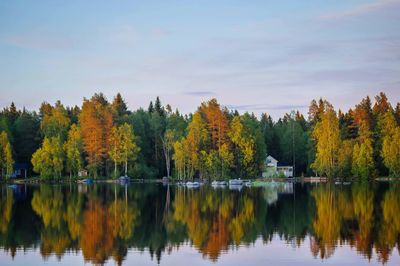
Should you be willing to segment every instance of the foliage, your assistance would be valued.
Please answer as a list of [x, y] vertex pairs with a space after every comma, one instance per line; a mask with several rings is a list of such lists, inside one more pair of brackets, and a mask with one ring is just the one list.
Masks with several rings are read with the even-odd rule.
[[340, 136], [338, 120], [336, 113], [333, 108], [329, 103], [325, 103], [325, 110], [321, 117], [321, 121], [317, 122], [317, 123], [313, 131], [313, 136], [316, 141], [316, 157], [315, 162], [311, 165], [317, 172], [321, 174], [325, 174], [329, 177], [333, 177], [337, 170], [337, 165], [339, 149], [340, 141]]
[[61, 140], [60, 142], [60, 137], [55, 137], [49, 138], [45, 137], [41, 148], [38, 149], [32, 156], [32, 160], [33, 170], [38, 173], [39, 173], [41, 177], [46, 178], [55, 178], [60, 177], [64, 166], [63, 164], [64, 160], [64, 153], [62, 147]]
[[9, 177], [12, 175], [13, 171], [13, 166], [14, 162], [12, 154], [11, 145], [6, 132], [2, 131], [1, 133], [0, 131], [0, 176], [3, 177]]
[[82, 137], [80, 129], [76, 124], [73, 124], [70, 129], [68, 133], [68, 137], [66, 141], [63, 146], [66, 156], [66, 168], [70, 175], [74, 175], [77, 176], [79, 170], [83, 169], [83, 160], [82, 156], [83, 150]]

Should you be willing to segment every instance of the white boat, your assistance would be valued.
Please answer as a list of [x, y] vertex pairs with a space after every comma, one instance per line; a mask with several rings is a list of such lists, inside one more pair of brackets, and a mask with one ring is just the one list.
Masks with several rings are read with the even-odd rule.
[[244, 185], [247, 187], [251, 187], [252, 186], [252, 182], [249, 180], [248, 180], [244, 182]]
[[225, 181], [218, 181], [216, 180], [212, 182], [211, 185], [213, 188], [223, 188], [227, 186], [227, 182]]
[[192, 182], [188, 181], [187, 183], [186, 181], [186, 186], [189, 188], [196, 188], [200, 186], [200, 183], [196, 181]]
[[229, 181], [229, 185], [239, 186], [243, 185], [243, 180], [239, 179], [232, 179], [230, 180]]

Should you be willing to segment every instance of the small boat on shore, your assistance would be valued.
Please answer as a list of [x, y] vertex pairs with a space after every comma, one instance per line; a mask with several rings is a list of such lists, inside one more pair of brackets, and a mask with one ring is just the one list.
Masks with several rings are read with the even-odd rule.
[[251, 187], [252, 185], [252, 181], [250, 180], [246, 180], [245, 182], [244, 180], [244, 185], [247, 187]]
[[214, 180], [211, 184], [212, 187], [215, 188], [223, 188], [227, 186], [227, 182], [223, 180], [222, 181]]
[[229, 179], [229, 183], [230, 187], [232, 185], [240, 186], [238, 185], [243, 185], [243, 180], [239, 179], [231, 179], [230, 181]]
[[189, 181], [187, 182], [186, 183], [186, 187], [191, 188], [196, 188], [200, 187], [200, 183], [196, 181], [193, 182]]
[[127, 185], [130, 181], [130, 177], [128, 176], [120, 176], [119, 179], [119, 183], [123, 185]]
[[93, 180], [94, 179], [88, 178], [80, 180], [79, 179], [78, 183], [89, 185], [94, 183]]

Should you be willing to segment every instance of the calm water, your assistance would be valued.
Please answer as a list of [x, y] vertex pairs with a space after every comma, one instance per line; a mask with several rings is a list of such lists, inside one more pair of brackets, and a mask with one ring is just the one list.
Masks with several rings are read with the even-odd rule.
[[51, 264], [78, 265], [82, 264], [165, 265], [256, 265], [260, 264], [281, 265], [387, 265], [400, 265], [399, 247], [400, 243], [400, 184], [390, 183], [369, 183], [344, 186], [329, 184], [307, 185], [275, 184], [260, 188], [244, 188], [240, 190], [216, 189], [206, 186], [194, 189], [158, 184], [133, 184], [129, 186], [111, 185], [61, 185], [22, 186], [15, 188], [2, 186], [0, 197], [0, 265], [32, 265]]

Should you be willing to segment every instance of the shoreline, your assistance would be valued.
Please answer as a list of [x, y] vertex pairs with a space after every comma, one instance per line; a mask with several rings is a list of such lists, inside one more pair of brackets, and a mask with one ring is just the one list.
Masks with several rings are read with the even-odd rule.
[[[343, 183], [362, 181], [362, 180], [355, 178], [334, 178], [330, 179], [326, 177], [298, 177], [294, 178], [286, 178], [250, 179], [251, 182], [264, 183], [274, 183], [278, 182], [289, 183], [329, 183], [329, 182], [342, 184]], [[43, 180], [39, 178], [29, 178], [25, 179], [2, 180], [0, 183], [5, 184], [10, 184], [21, 185], [26, 184], [30, 185], [39, 184], [68, 184], [73, 183], [80, 184], [80, 181], [84, 180], [84, 178], [80, 179], [75, 179], [65, 178], [50, 180]], [[161, 178], [155, 179], [141, 179], [137, 178], [135, 179], [130, 179], [130, 183], [164, 183], [175, 184], [181, 182], [185, 182], [189, 180], [174, 180], [166, 181]], [[364, 181], [391, 182], [396, 181], [400, 181], [400, 177], [377, 177]], [[102, 184], [117, 184], [121, 182], [117, 179], [92, 179], [93, 183]], [[208, 179], [205, 183], [209, 183]]]

